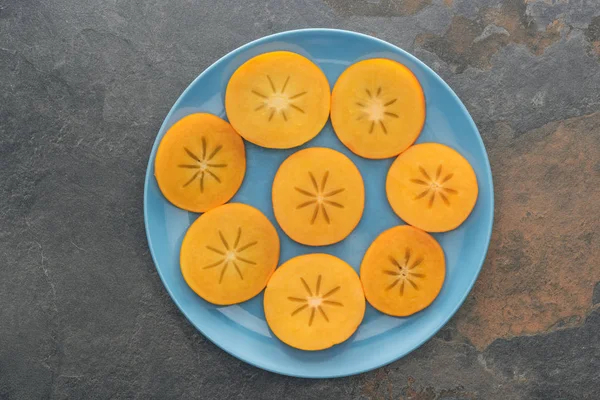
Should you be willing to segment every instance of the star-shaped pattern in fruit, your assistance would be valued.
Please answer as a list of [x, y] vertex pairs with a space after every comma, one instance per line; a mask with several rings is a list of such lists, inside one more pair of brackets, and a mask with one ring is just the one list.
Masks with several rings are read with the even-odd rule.
[[326, 322], [329, 322], [329, 318], [325, 310], [324, 306], [332, 306], [343, 307], [342, 302], [331, 300], [330, 297], [340, 290], [342, 286], [337, 286], [329, 290], [323, 294], [321, 294], [321, 286], [322, 276], [319, 275], [316, 282], [315, 290], [313, 292], [305, 279], [301, 277], [300, 280], [306, 293], [304, 296], [296, 297], [288, 297], [288, 300], [297, 303], [304, 303], [298, 306], [290, 315], [294, 316], [305, 310], [310, 310], [308, 326], [311, 326], [314, 320], [317, 310]]
[[220, 256], [219, 260], [211, 263], [203, 267], [203, 269], [210, 269], [218, 267], [221, 267], [221, 271], [219, 279], [219, 283], [221, 283], [229, 265], [233, 265], [239, 276], [242, 281], [244, 279], [238, 261], [250, 265], [256, 265], [256, 262], [241, 256], [242, 253], [249, 248], [256, 245], [258, 242], [254, 241], [241, 245], [242, 228], [238, 228], [237, 235], [232, 245], [228, 242], [222, 232], [218, 230], [218, 233], [222, 246], [214, 247], [207, 244], [206, 248]]
[[397, 98], [392, 98], [383, 94], [382, 91], [382, 87], [378, 87], [376, 91], [365, 89], [366, 96], [356, 103], [356, 105], [360, 107], [360, 114], [356, 120], [362, 120], [366, 118], [370, 121], [369, 130], [369, 134], [373, 134], [377, 125], [385, 135], [388, 131], [384, 121], [388, 118], [399, 118], [398, 114], [390, 111], [389, 107], [396, 103]]
[[252, 89], [251, 92], [255, 95], [261, 98], [261, 103], [254, 109], [257, 111], [267, 108], [269, 111], [268, 121], [271, 121], [276, 114], [281, 114], [282, 118], [286, 121], [288, 120], [288, 114], [292, 109], [296, 111], [305, 114], [304, 110], [294, 103], [295, 100], [307, 94], [307, 92], [303, 91], [290, 95], [286, 94], [286, 89], [290, 80], [290, 76], [287, 77], [280, 90], [278, 91], [271, 77], [268, 74], [266, 77], [269, 83], [271, 92], [264, 93], [258, 90]]
[[442, 173], [443, 169], [442, 165], [439, 165], [436, 171], [434, 179], [423, 167], [419, 167], [422, 177], [423, 178], [410, 179], [411, 182], [422, 186], [424, 190], [419, 193], [414, 199], [427, 199], [428, 195], [428, 207], [432, 207], [437, 196], [447, 205], [451, 205], [448, 196], [452, 194], [457, 194], [458, 192], [454, 189], [447, 187], [448, 183], [454, 175], [453, 173], [447, 173], [442, 178]]
[[405, 287], [408, 283], [414, 290], [420, 290], [416, 280], [425, 278], [425, 274], [415, 271], [422, 263], [425, 260], [421, 257], [411, 262], [411, 250], [406, 248], [404, 260], [399, 261], [390, 254], [389, 259], [394, 268], [384, 270], [383, 273], [392, 277], [393, 277], [393, 282], [386, 287], [386, 290], [390, 290], [397, 286], [399, 287], [399, 292], [400, 296], [404, 296]]
[[295, 186], [296, 191], [312, 199], [300, 203], [296, 208], [299, 209], [310, 206], [314, 206], [314, 209], [310, 223], [313, 224], [321, 211], [323, 217], [328, 225], [331, 221], [326, 207], [329, 206], [340, 208], [344, 208], [343, 204], [332, 200], [330, 198], [344, 191], [346, 188], [340, 188], [329, 191], [326, 191], [327, 182], [329, 175], [329, 171], [325, 171], [319, 187], [315, 178], [311, 171], [308, 173], [314, 192], [309, 191]]
[[184, 147], [184, 151], [191, 159], [190, 163], [186, 164], [178, 164], [179, 168], [189, 169], [194, 171], [193, 175], [184, 183], [183, 188], [188, 186], [197, 179], [199, 179], [199, 186], [202, 193], [204, 192], [206, 174], [211, 177], [217, 182], [221, 184], [221, 180], [215, 170], [228, 167], [226, 163], [217, 163], [212, 161], [222, 148], [221, 144], [217, 146], [208, 154], [208, 146], [205, 137], [202, 137], [201, 141], [202, 145], [201, 153], [198, 155], [193, 152], [186, 147]]

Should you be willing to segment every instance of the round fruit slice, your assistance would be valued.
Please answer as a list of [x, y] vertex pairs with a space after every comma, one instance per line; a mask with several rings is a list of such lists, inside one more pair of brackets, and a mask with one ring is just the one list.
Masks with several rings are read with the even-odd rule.
[[386, 59], [369, 59], [352, 65], [344, 71], [337, 81], [332, 93], [331, 112], [332, 125], [338, 137], [351, 151], [365, 158], [378, 159], [393, 157], [408, 148], [418, 137], [423, 127], [425, 119], [425, 98], [418, 80], [408, 68], [397, 62]]
[[464, 222], [471, 212], [476, 202], [478, 194], [478, 186], [476, 176], [471, 166], [466, 159], [457, 152], [449, 147], [435, 143], [425, 143], [413, 146], [399, 156], [391, 166], [387, 176], [386, 189], [388, 199], [393, 209], [397, 215], [409, 224], [429, 232], [444, 232], [454, 229]]
[[166, 133], [162, 139], [158, 148], [155, 161], [155, 176], [159, 187], [164, 196], [177, 207], [194, 212], [203, 212], [225, 203], [232, 198], [239, 188], [244, 178], [246, 165], [244, 142], [228, 123], [211, 114], [199, 113], [189, 115], [176, 122]]
[[294, 153], [283, 162], [277, 172], [273, 181], [272, 198], [275, 217], [283, 230], [290, 238], [302, 244], [315, 246], [332, 244], [342, 240], [351, 233], [361, 219], [364, 206], [364, 184], [359, 171], [349, 158], [337, 151], [326, 148], [309, 148]]
[[245, 204], [231, 203], [216, 208], [200, 216], [189, 228], [183, 240], [180, 253], [180, 264], [183, 277], [192, 290], [204, 299], [214, 304], [225, 305], [243, 302], [257, 295], [265, 286], [269, 278], [275, 269], [279, 259], [280, 243], [276, 230], [270, 222], [259, 210]]
[[445, 260], [442, 248], [432, 236], [416, 228], [409, 226], [397, 226], [386, 231], [376, 238], [367, 251], [361, 264], [360, 275], [367, 301], [375, 308], [384, 313], [395, 316], [409, 316], [429, 306], [440, 292], [445, 278]]
[[325, 254], [308, 254], [291, 259], [278, 268], [270, 280], [265, 291], [264, 308], [267, 322], [272, 331], [280, 340], [293, 347], [304, 350], [322, 350], [347, 340], [357, 329], [363, 318], [365, 311], [365, 300], [359, 277], [349, 265], [337, 257]]
[[249, 60], [238, 68], [231, 77], [226, 90], [225, 105], [228, 119], [237, 132], [247, 140], [262, 147], [283, 149], [299, 146], [316, 136], [324, 126], [328, 118], [330, 106], [330, 87], [326, 77], [316, 65], [306, 58], [295, 53], [284, 51], [277, 51], [257, 56]]

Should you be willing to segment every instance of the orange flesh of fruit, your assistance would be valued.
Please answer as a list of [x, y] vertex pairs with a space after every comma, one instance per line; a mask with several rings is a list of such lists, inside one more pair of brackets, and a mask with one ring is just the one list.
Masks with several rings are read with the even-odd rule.
[[244, 142], [227, 122], [211, 114], [198, 113], [189, 115], [176, 122], [166, 133], [159, 144], [155, 161], [155, 177], [162, 193], [171, 203], [180, 208], [195, 212], [205, 212], [230, 200], [240, 187], [245, 174], [246, 164]]
[[445, 278], [445, 258], [442, 248], [432, 236], [425, 232], [413, 227], [404, 225], [392, 228], [379, 235], [368, 249], [361, 264], [360, 275], [367, 300], [373, 307], [384, 313], [394, 316], [409, 316], [425, 308], [431, 304], [440, 292]]
[[273, 182], [272, 198], [275, 217], [283, 230], [289, 237], [300, 243], [313, 246], [326, 245], [338, 242], [348, 236], [360, 221], [364, 207], [364, 184], [359, 171], [349, 158], [334, 150], [326, 148], [309, 148], [294, 153], [283, 162], [277, 172]]
[[272, 331], [280, 340], [293, 347], [304, 350], [322, 350], [347, 340], [356, 330], [362, 321], [365, 310], [365, 300], [359, 277], [349, 265], [337, 257], [325, 254], [308, 254], [291, 259], [278, 268], [270, 280], [265, 291], [264, 308], [267, 322]]
[[331, 108], [331, 121], [336, 134], [342, 143], [359, 156], [372, 159], [390, 158], [400, 153], [413, 144], [422, 130], [425, 120], [425, 97], [419, 82], [412, 72], [402, 64], [388, 59], [369, 59], [353, 64], [344, 71], [335, 84], [332, 95]]
[[328, 118], [330, 107], [330, 86], [323, 72], [310, 60], [293, 52], [277, 51], [259, 55], [247, 61], [234, 72], [227, 86], [225, 100], [225, 105], [228, 119], [237, 132], [245, 139], [262, 147], [282, 149], [296, 147], [310, 140], [320, 132]]
[[429, 232], [445, 232], [456, 228], [465, 221], [475, 206], [478, 194], [478, 186], [475, 172], [467, 160], [456, 151], [445, 145], [434, 143], [424, 143], [413, 146], [400, 155], [390, 167], [386, 182], [386, 190], [388, 199], [395, 213], [407, 223]]
[[269, 278], [275, 269], [279, 259], [280, 243], [276, 230], [270, 222], [259, 210], [245, 204], [231, 203], [214, 209], [200, 216], [189, 228], [183, 240], [180, 255], [180, 265], [183, 276], [188, 285], [201, 297], [214, 304], [225, 305], [243, 302], [259, 294], [265, 286]]

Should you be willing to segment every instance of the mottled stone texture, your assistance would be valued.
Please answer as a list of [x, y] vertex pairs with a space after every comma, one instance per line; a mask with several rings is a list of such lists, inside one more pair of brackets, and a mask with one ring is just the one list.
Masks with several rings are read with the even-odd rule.
[[486, 263], [470, 299], [463, 308], [457, 321], [458, 330], [464, 334], [481, 350], [497, 338], [536, 333], [568, 326], [580, 325], [590, 309], [595, 285], [600, 279], [600, 146], [600, 112], [591, 115], [547, 124], [517, 137], [507, 122], [500, 122], [488, 128], [492, 135], [486, 138], [496, 185], [495, 228]]
[[[595, 0], [559, 1], [531, 0], [285, 0], [257, 1], [95, 0], [0, 0], [0, 325], [0, 399], [219, 398], [534, 399], [597, 399], [600, 392], [600, 157], [600, 3]], [[472, 294], [454, 319], [432, 340], [405, 358], [371, 373], [337, 380], [301, 380], [274, 375], [246, 365], [207, 342], [180, 314], [161, 285], [148, 252], [142, 216], [143, 177], [150, 147], [161, 122], [178, 95], [197, 74], [227, 52], [252, 39], [275, 32], [304, 27], [335, 27], [360, 31], [385, 39], [417, 55], [445, 78], [467, 105], [480, 129], [490, 155], [496, 186], [496, 223], [487, 261]]]

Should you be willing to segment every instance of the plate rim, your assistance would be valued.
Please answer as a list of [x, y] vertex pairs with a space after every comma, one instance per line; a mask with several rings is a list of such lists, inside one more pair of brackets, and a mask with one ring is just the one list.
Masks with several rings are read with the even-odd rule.
[[[246, 43], [230, 51], [215, 61], [190, 82], [174, 103], [165, 117], [155, 137], [149, 156], [144, 181], [143, 211], [146, 237], [152, 260], [164, 287], [172, 300], [189, 323], [193, 326], [208, 340], [222, 350], [234, 357], [257, 368], [281, 375], [302, 378], [322, 379], [337, 378], [356, 375], [371, 371], [388, 365], [402, 358], [416, 350], [433, 338], [448, 322], [462, 306], [471, 291], [481, 272], [489, 250], [495, 217], [495, 197], [492, 171], [487, 149], [479, 131], [470, 113], [464, 104], [447, 82], [425, 63], [415, 56], [395, 45], [384, 40], [366, 34], [348, 30], [331, 28], [304, 28], [284, 31], [261, 37]], [[486, 234], [487, 238], [477, 271], [468, 284], [468, 289], [461, 295], [461, 299], [449, 313], [440, 319], [440, 323], [433, 329], [429, 335], [424, 335], [417, 345], [407, 351], [400, 352], [396, 355], [376, 365], [356, 368], [353, 372], [323, 374], [318, 376], [278, 371], [235, 352], [235, 346], [231, 347], [220, 344], [215, 338], [206, 334], [204, 330], [189, 318], [166, 281], [158, 264], [151, 238], [148, 221], [148, 197], [149, 183], [153, 176], [152, 169], [152, 162], [160, 142], [158, 135], [166, 126], [171, 117], [187, 94], [198, 81], [224, 59], [231, 56], [235, 56], [256, 45], [276, 39], [283, 39], [287, 36], [304, 33], [339, 34], [371, 40], [390, 47], [410, 59], [428, 72], [439, 78], [443, 86], [459, 104], [461, 110], [467, 115], [468, 123], [476, 133], [478, 143], [484, 151], [485, 171], [490, 178], [487, 184], [491, 193], [489, 208], [491, 219]]]

